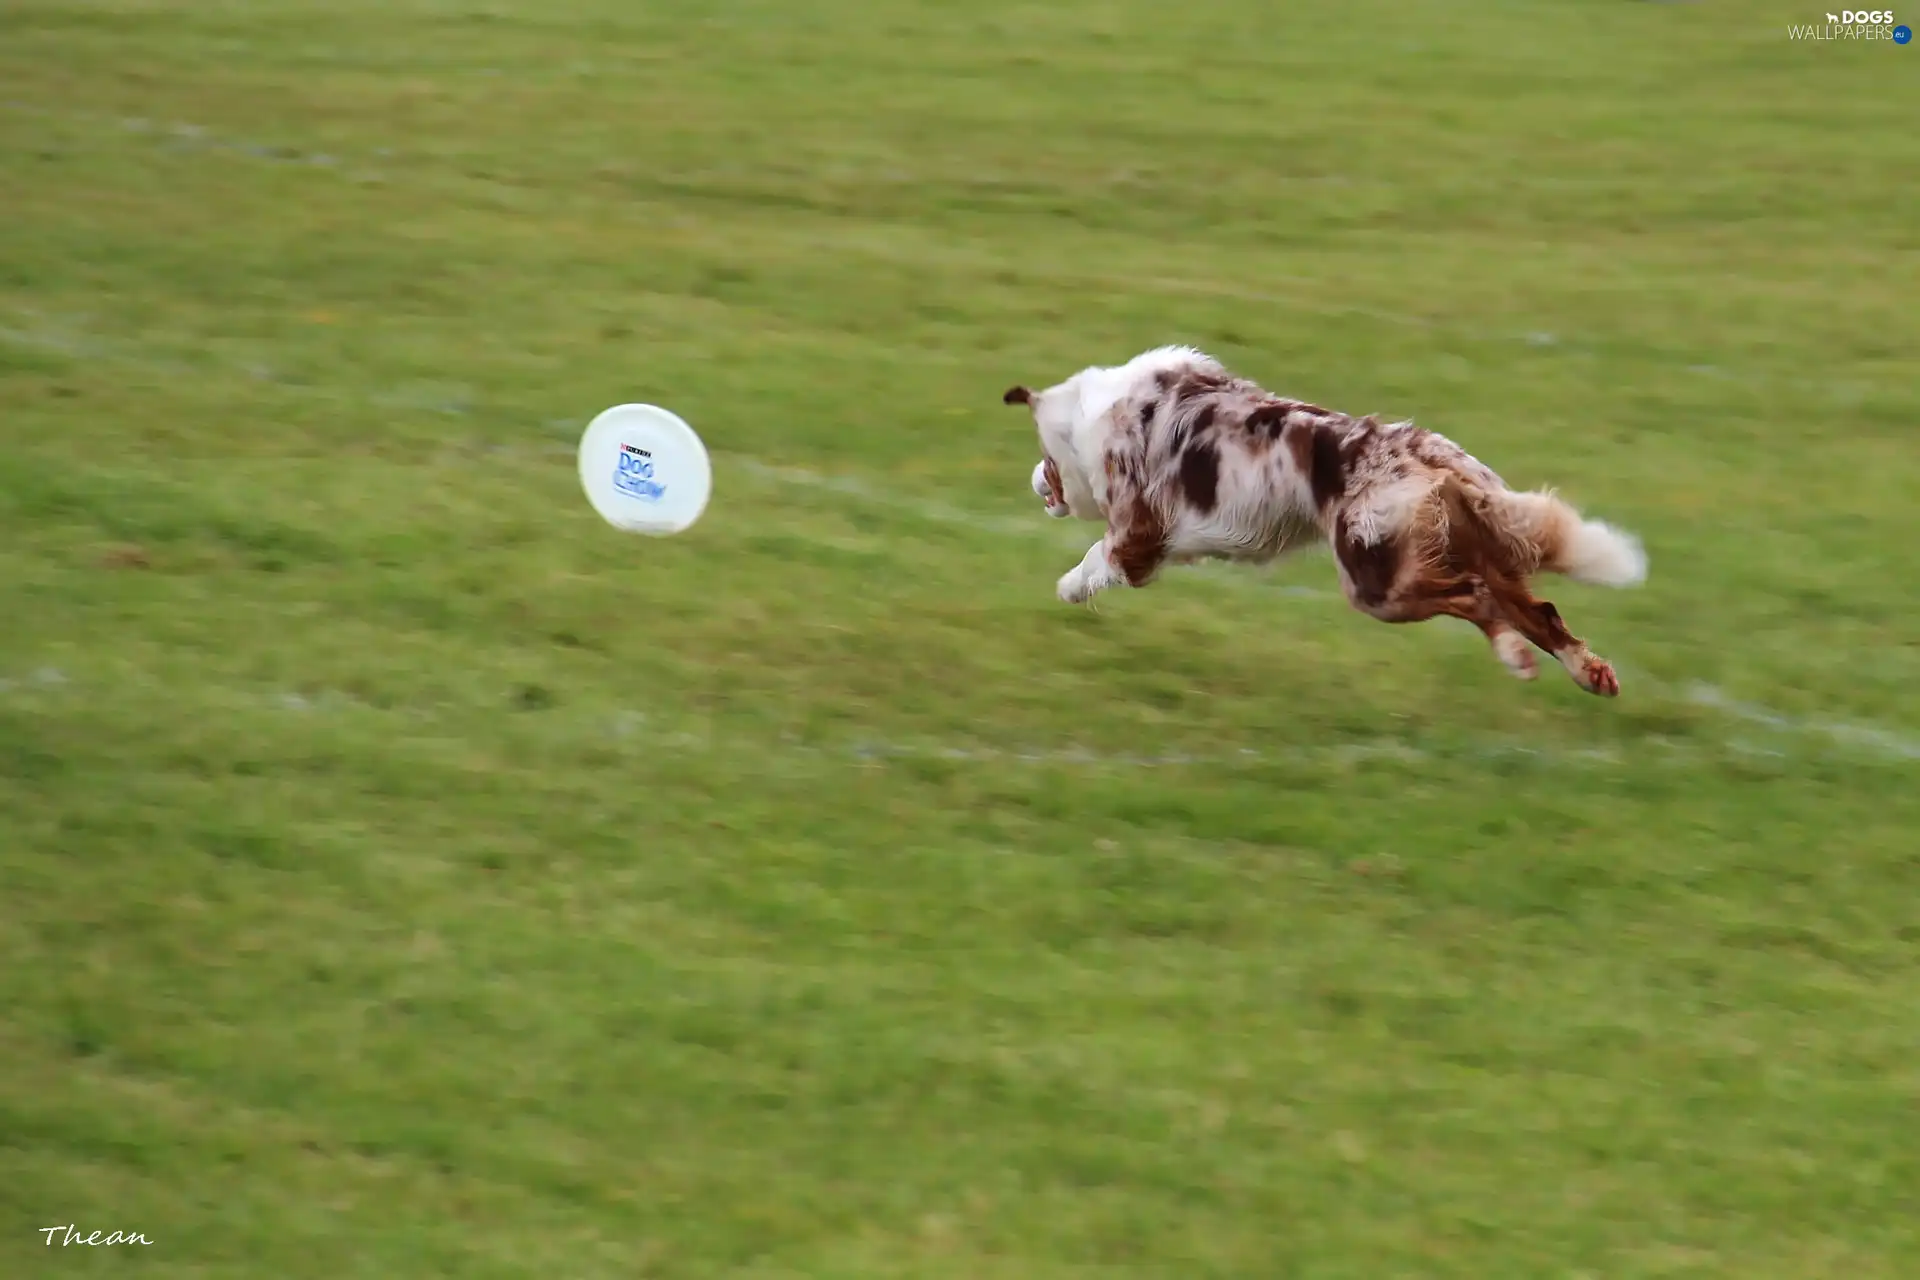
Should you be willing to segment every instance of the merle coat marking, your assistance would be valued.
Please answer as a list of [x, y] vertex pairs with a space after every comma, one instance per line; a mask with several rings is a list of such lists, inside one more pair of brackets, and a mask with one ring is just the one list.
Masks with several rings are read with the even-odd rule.
[[1613, 587], [1642, 582], [1647, 559], [1634, 536], [1580, 514], [1550, 491], [1518, 492], [1452, 440], [1412, 424], [1350, 415], [1270, 393], [1193, 348], [1162, 346], [1115, 367], [1092, 367], [1038, 393], [1017, 385], [1003, 399], [1031, 408], [1043, 451], [1031, 481], [1051, 516], [1103, 521], [1107, 533], [1057, 585], [1061, 599], [1080, 604], [1105, 588], [1147, 586], [1165, 565], [1213, 559], [1260, 563], [1311, 545], [1331, 545], [1344, 593], [1354, 607], [1384, 622], [1405, 623], [1452, 615], [1476, 624], [1511, 672], [1526, 680], [1538, 674], [1529, 642], [1554, 656], [1584, 690], [1610, 697], [1620, 690], [1613, 668], [1568, 631], [1553, 605], [1532, 596], [1529, 576], [1543, 571]]

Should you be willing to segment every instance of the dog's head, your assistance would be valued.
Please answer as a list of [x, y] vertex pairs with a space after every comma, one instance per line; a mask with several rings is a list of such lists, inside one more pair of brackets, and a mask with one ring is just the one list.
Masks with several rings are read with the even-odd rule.
[[1031, 485], [1054, 518], [1069, 516], [1096, 521], [1105, 519], [1105, 477], [1085, 470], [1105, 457], [1119, 408], [1165, 392], [1166, 380], [1188, 371], [1219, 372], [1219, 362], [1192, 347], [1166, 346], [1144, 352], [1120, 366], [1091, 366], [1040, 392], [1019, 384], [1004, 392], [1003, 403], [1029, 407], [1038, 433], [1043, 458], [1034, 468]]

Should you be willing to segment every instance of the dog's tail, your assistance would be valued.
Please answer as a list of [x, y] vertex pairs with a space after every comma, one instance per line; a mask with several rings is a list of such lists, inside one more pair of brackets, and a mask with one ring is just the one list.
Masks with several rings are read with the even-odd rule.
[[1633, 534], [1604, 522], [1586, 518], [1550, 490], [1526, 492], [1485, 489], [1457, 480], [1472, 516], [1499, 539], [1522, 572], [1544, 571], [1559, 574], [1584, 583], [1614, 587], [1636, 586], [1645, 580], [1649, 563], [1642, 544]]

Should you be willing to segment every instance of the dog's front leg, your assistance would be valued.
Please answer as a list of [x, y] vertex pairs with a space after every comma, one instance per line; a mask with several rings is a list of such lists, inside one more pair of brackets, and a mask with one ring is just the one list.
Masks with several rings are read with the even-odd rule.
[[1098, 592], [1112, 586], [1125, 585], [1127, 580], [1114, 565], [1108, 551], [1108, 539], [1104, 537], [1090, 548], [1080, 564], [1060, 578], [1057, 585], [1059, 598], [1066, 603], [1075, 604], [1084, 603]]
[[1035, 468], [1032, 478], [1032, 487], [1035, 493], [1043, 499], [1048, 516], [1055, 518], [1065, 518], [1071, 514], [1071, 509], [1065, 498], [1057, 467], [1050, 459], [1043, 459]]

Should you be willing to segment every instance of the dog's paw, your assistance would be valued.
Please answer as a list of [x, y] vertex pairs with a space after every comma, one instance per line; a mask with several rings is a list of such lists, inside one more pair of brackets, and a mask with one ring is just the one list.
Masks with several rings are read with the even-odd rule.
[[1588, 692], [1603, 697], [1617, 697], [1620, 692], [1620, 682], [1611, 664], [1597, 657], [1589, 657], [1576, 675], [1577, 682]]
[[1057, 472], [1049, 475], [1049, 463], [1043, 459], [1034, 469], [1031, 482], [1034, 493], [1041, 498], [1049, 516], [1057, 519], [1066, 517], [1072, 513], [1063, 492], [1057, 485]]
[[1513, 676], [1523, 681], [1534, 681], [1538, 675], [1538, 665], [1529, 645], [1524, 638], [1515, 631], [1501, 631], [1494, 640], [1495, 653]]
[[1062, 602], [1070, 604], [1082, 604], [1089, 600], [1093, 594], [1086, 580], [1086, 576], [1077, 569], [1062, 576], [1057, 583], [1057, 595]]

